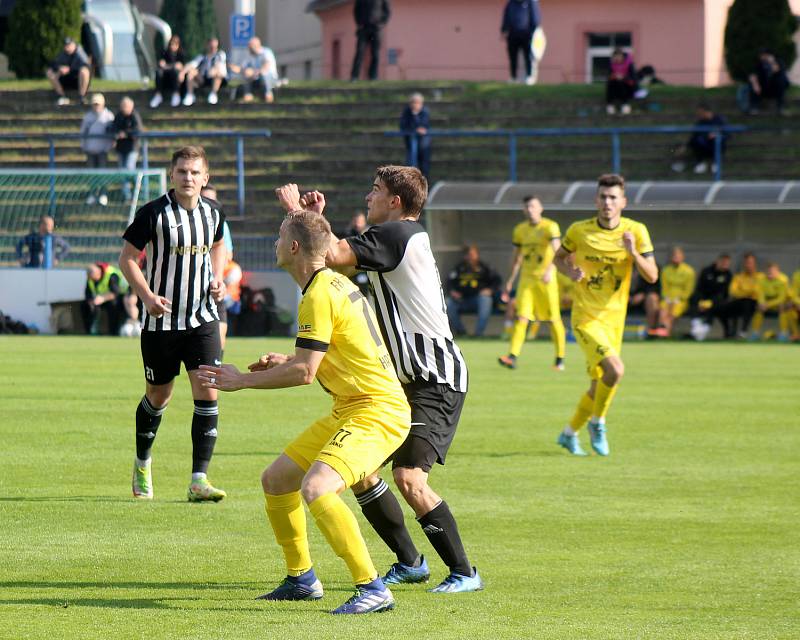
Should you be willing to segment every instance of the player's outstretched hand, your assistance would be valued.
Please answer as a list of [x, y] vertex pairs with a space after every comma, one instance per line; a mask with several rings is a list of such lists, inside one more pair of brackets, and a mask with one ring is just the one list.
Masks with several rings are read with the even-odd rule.
[[313, 211], [320, 214], [323, 214], [326, 204], [326, 200], [323, 193], [315, 190], [308, 192], [301, 198], [300, 202], [304, 209]]
[[219, 366], [200, 365], [200, 371], [198, 375], [203, 387], [216, 389], [223, 391], [236, 391], [242, 388], [241, 381], [241, 375], [238, 369], [232, 365], [224, 364]]
[[224, 299], [226, 292], [226, 286], [223, 280], [215, 279], [210, 282], [210, 292], [215, 301], [219, 302]]
[[585, 272], [579, 267], [573, 266], [572, 271], [568, 274], [571, 280], [575, 282], [580, 282], [585, 276]]
[[297, 185], [293, 183], [289, 183], [275, 189], [275, 194], [281, 206], [287, 213], [301, 209], [300, 196], [299, 189]]
[[248, 370], [252, 372], [267, 370], [285, 363], [291, 359], [288, 355], [271, 352], [261, 356], [258, 361], [255, 362], [248, 365]]
[[171, 302], [167, 298], [160, 296], [154, 295], [144, 302], [149, 315], [157, 318], [162, 316], [166, 313], [171, 312]]

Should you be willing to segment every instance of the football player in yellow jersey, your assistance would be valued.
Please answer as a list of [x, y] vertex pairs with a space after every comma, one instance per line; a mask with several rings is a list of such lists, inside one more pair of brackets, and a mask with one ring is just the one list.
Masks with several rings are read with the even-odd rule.
[[356, 594], [331, 613], [352, 614], [376, 612], [394, 608], [394, 599], [374, 567], [354, 515], [339, 496], [343, 491], [375, 471], [404, 442], [410, 430], [410, 408], [380, 334], [373, 312], [358, 288], [346, 277], [324, 267], [331, 236], [329, 223], [317, 212], [300, 210], [289, 214], [281, 226], [276, 252], [278, 264], [290, 273], [304, 292], [298, 311], [298, 329], [294, 355], [268, 353], [250, 366], [250, 373], [241, 373], [232, 365], [204, 368], [203, 378], [207, 387], [230, 392], [246, 388], [271, 389], [311, 384], [316, 378], [334, 400], [331, 414], [315, 422], [302, 432], [261, 475], [268, 518], [286, 559], [287, 576], [277, 588], [259, 598], [267, 600], [310, 600], [322, 598], [323, 590], [311, 564], [303, 500], [331, 547], [346, 562], [356, 586]]
[[661, 272], [661, 298], [659, 317], [659, 330], [657, 335], [671, 336], [674, 321], [685, 313], [688, 308], [689, 300], [694, 290], [696, 277], [695, 270], [689, 265], [684, 262], [685, 257], [682, 247], [675, 246], [672, 250], [669, 264], [664, 267]]
[[543, 208], [537, 196], [527, 196], [523, 201], [527, 220], [514, 227], [512, 239], [514, 247], [511, 274], [502, 293], [503, 302], [508, 302], [515, 280], [519, 274], [516, 298], [516, 322], [513, 328], [508, 355], [502, 356], [497, 360], [501, 365], [511, 369], [516, 368], [516, 361], [526, 337], [529, 322], [549, 322], [551, 335], [555, 348], [555, 369], [563, 371], [565, 351], [565, 331], [561, 317], [556, 270], [552, 263], [555, 253], [560, 247], [560, 228], [556, 222], [542, 216]]
[[[768, 262], [764, 276], [758, 280], [757, 291], [757, 309], [752, 322], [752, 331], [750, 339], [755, 340], [760, 338], [765, 314], [778, 315], [779, 329], [778, 340], [784, 342], [789, 341], [791, 318], [791, 288], [787, 276], [781, 272], [779, 266], [773, 262]], [[796, 333], [796, 326], [792, 328], [792, 333]]]
[[598, 216], [571, 224], [553, 261], [558, 269], [576, 283], [573, 295], [572, 324], [576, 339], [586, 356], [588, 373], [591, 379], [589, 390], [582, 397], [573, 418], [556, 441], [574, 455], [586, 455], [580, 445], [577, 434], [588, 419], [592, 447], [597, 454], [607, 456], [610, 452], [606, 435], [605, 416], [624, 372], [624, 365], [620, 353], [633, 266], [646, 281], [653, 284], [659, 276], [648, 231], [644, 225], [621, 216], [626, 205], [624, 177], [610, 174], [599, 177], [596, 201]]
[[733, 276], [729, 289], [730, 300], [725, 307], [725, 312], [732, 324], [730, 338], [737, 332], [736, 323], [740, 323], [739, 336], [745, 338], [749, 329], [751, 321], [757, 309], [758, 291], [758, 281], [765, 276], [758, 270], [757, 259], [753, 253], [748, 252], [742, 256], [742, 270]]
[[792, 331], [791, 340], [796, 341], [800, 340], [800, 268], [793, 273], [791, 280], [791, 308], [789, 316], [790, 324]]

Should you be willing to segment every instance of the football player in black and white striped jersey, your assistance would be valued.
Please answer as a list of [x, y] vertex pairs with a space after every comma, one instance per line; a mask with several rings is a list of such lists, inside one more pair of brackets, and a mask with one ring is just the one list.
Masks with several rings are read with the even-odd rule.
[[[223, 235], [224, 216], [216, 204], [201, 197], [199, 192], [209, 179], [207, 157], [202, 147], [188, 145], [173, 153], [170, 171], [173, 189], [159, 198], [144, 205], [124, 233], [124, 243], [119, 264], [124, 275], [143, 304], [141, 347], [145, 375], [146, 391], [136, 410], [136, 452], [132, 484], [134, 498], [153, 498], [150, 451], [182, 362], [190, 380], [194, 402], [192, 429], [193, 452], [192, 476], [187, 496], [190, 501], [218, 501], [225, 497], [225, 492], [212, 486], [206, 475], [217, 437], [218, 411], [216, 390], [203, 387], [198, 375], [200, 364], [219, 365], [220, 351], [219, 320], [216, 302], [224, 297], [225, 287], [222, 278], [226, 257]], [[146, 247], [147, 253], [147, 276], [139, 267], [138, 256]]]
[[[451, 573], [432, 591], [443, 593], [475, 591], [483, 588], [482, 580], [467, 558], [456, 522], [446, 502], [428, 486], [428, 474], [435, 463], [443, 464], [457, 427], [467, 391], [467, 366], [450, 330], [439, 272], [431, 249], [429, 236], [419, 221], [427, 196], [427, 181], [417, 168], [386, 165], [378, 169], [370, 192], [366, 197], [370, 228], [362, 234], [342, 240], [334, 237], [326, 260], [328, 266], [344, 272], [357, 268], [367, 272], [381, 333], [412, 410], [411, 433], [391, 458], [394, 480], [407, 503], [413, 508], [421, 528]], [[402, 509], [396, 498], [376, 472], [352, 487], [366, 518], [398, 558], [384, 578], [388, 584], [425, 582], [430, 574], [425, 558], [419, 554], [404, 523]], [[325, 206], [324, 196], [319, 192], [310, 192], [301, 197], [296, 189], [277, 191], [282, 205], [288, 211], [304, 208], [322, 212]]]

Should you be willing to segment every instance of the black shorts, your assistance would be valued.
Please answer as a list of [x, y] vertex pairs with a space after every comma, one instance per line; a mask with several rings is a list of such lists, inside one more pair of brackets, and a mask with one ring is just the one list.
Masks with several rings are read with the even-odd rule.
[[[213, 87], [214, 78], [212, 78], [207, 76], [203, 76], [202, 88], [209, 88], [209, 89]], [[227, 79], [222, 77], [222, 81], [220, 85], [220, 89], [224, 88], [227, 84]]]
[[408, 437], [392, 456], [392, 467], [419, 468], [428, 473], [435, 463], [444, 464], [447, 452], [454, 438], [466, 396], [463, 392], [455, 391], [447, 385], [418, 381], [403, 386], [407, 398], [411, 408], [411, 430]]
[[71, 72], [64, 75], [59, 76], [59, 82], [64, 90], [79, 90], [79, 72]]
[[221, 347], [218, 321], [212, 321], [194, 329], [162, 331], [143, 331], [141, 337], [141, 349], [146, 380], [152, 385], [162, 385], [171, 382], [180, 372], [181, 361], [187, 371], [197, 370], [201, 364], [210, 365], [219, 364]]

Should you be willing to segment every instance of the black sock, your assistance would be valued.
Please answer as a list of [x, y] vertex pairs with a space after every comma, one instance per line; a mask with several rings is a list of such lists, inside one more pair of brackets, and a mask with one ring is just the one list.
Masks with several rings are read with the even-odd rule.
[[136, 410], [136, 454], [138, 459], [144, 461], [150, 457], [150, 451], [163, 415], [166, 407], [156, 408], [152, 406], [144, 395]]
[[206, 473], [213, 453], [217, 437], [218, 411], [217, 401], [194, 400], [195, 405], [192, 423], [192, 440], [193, 444], [192, 467], [192, 473]]
[[472, 576], [472, 568], [467, 558], [458, 530], [455, 520], [446, 503], [443, 501], [424, 516], [417, 519], [430, 542], [442, 560], [452, 572], [468, 576]]
[[405, 525], [402, 509], [397, 499], [391, 491], [385, 481], [381, 479], [377, 484], [365, 492], [355, 496], [365, 517], [373, 528], [396, 556], [399, 562], [413, 567], [419, 561], [419, 554]]

